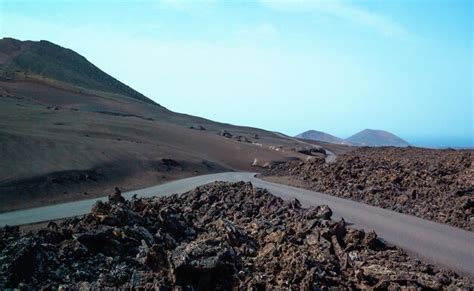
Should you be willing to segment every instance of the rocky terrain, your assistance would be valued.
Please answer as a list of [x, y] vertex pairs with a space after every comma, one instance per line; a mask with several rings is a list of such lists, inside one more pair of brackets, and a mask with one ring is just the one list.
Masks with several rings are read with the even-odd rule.
[[275, 163], [263, 172], [265, 176], [286, 176], [286, 183], [325, 193], [362, 202], [379, 207], [385, 208], [469, 230], [474, 232], [474, 150], [436, 150], [416, 148], [387, 148], [360, 148], [346, 153], [338, 157], [335, 163], [326, 164], [322, 158], [315, 158], [305, 161], [292, 161], [284, 163]]
[[91, 213], [81, 218], [68, 219], [59, 224], [51, 223], [47, 227], [34, 232], [22, 233], [18, 228], [6, 227], [0, 230], [0, 289], [15, 287], [22, 289], [69, 289], [119, 287], [168, 290], [178, 287], [182, 290], [237, 289], [326, 289], [333, 287], [356, 289], [396, 289], [402, 287], [429, 289], [455, 288], [468, 289], [474, 287], [469, 280], [450, 271], [441, 270], [408, 255], [398, 248], [386, 245], [374, 232], [368, 233], [346, 227], [343, 220], [337, 222], [331, 220], [332, 211], [326, 205], [303, 210], [297, 200], [285, 201], [247, 183], [226, 183], [220, 182], [197, 188], [180, 196], [174, 195], [170, 197], [122, 200], [118, 188], [110, 198], [110, 203], [96, 202]]

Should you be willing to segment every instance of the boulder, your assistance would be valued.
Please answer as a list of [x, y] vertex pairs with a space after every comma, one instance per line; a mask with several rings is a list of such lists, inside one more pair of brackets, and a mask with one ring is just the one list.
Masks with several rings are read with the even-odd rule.
[[110, 202], [117, 203], [121, 203], [125, 202], [125, 200], [122, 196], [121, 194], [121, 190], [117, 187], [115, 187], [115, 191], [114, 194], [109, 195], [108, 198]]
[[219, 133], [219, 135], [227, 138], [232, 138], [233, 136], [232, 134], [225, 130], [221, 130]]

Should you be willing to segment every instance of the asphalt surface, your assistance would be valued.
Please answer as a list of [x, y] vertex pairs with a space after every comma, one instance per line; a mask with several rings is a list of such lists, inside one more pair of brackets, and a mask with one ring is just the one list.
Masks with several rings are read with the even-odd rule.
[[[443, 265], [466, 275], [474, 280], [474, 233], [434, 222], [380, 208], [324, 194], [265, 181], [254, 177], [254, 173], [236, 172], [206, 175], [188, 178], [144, 189], [128, 192], [123, 194], [125, 198], [130, 199], [135, 193], [139, 197], [163, 196], [175, 193], [184, 193], [198, 186], [217, 181], [251, 181], [254, 186], [268, 189], [271, 193], [284, 199], [296, 198], [305, 206], [327, 204], [334, 212], [333, 219], [343, 218], [352, 227], [363, 229], [367, 231], [375, 230], [378, 235], [386, 241], [439, 265]], [[106, 200], [105, 197], [24, 210], [2, 213], [0, 215], [0, 226], [7, 225], [21, 225], [87, 214], [96, 200]]]

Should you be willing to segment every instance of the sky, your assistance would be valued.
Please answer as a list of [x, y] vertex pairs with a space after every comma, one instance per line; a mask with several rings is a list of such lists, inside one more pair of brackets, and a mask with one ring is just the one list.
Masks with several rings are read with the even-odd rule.
[[169, 109], [218, 121], [263, 128], [294, 135], [310, 129], [320, 130], [344, 138], [366, 128], [387, 130], [416, 145], [433, 146], [474, 146], [474, 123], [473, 0], [411, 0], [363, 1], [338, 0], [276, 1], [265, 0], [255, 1], [182, 1], [174, 0], [152, 1], [42, 1], [0, 0], [0, 36], [28, 40], [47, 40], [76, 51], [106, 72]]

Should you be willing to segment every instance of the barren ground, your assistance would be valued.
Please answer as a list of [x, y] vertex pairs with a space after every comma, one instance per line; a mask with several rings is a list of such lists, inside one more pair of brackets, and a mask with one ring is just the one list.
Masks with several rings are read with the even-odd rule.
[[304, 162], [300, 161], [291, 161], [284, 163], [274, 164], [263, 172], [266, 179], [354, 200], [408, 214], [473, 231], [474, 223], [474, 150], [436, 150], [416, 148], [392, 148], [360, 148], [346, 153], [338, 157], [335, 163], [327, 164], [321, 159], [315, 159]]
[[[200, 118], [172, 112], [162, 107], [102, 93], [97, 94], [64, 85], [56, 86], [39, 82], [15, 81], [0, 81], [0, 159], [2, 163], [0, 170], [0, 211], [5, 211], [55, 203], [95, 197], [116, 186], [126, 191], [145, 187], [189, 176], [233, 170], [252, 170], [252, 163], [257, 159], [260, 165], [270, 162], [307, 157], [294, 149], [300, 145], [291, 140], [282, 138], [268, 131], [219, 123]], [[228, 138], [218, 134], [224, 129], [233, 136]]]

